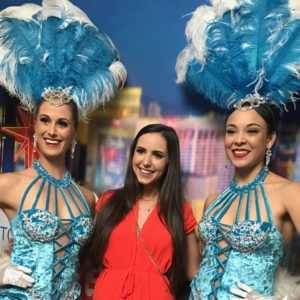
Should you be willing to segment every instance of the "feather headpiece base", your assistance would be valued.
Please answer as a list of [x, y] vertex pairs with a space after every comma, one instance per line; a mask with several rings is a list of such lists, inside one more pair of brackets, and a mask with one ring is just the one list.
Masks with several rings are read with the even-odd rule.
[[70, 103], [73, 99], [71, 95], [70, 94], [72, 87], [70, 87], [63, 89], [64, 88], [53, 89], [49, 87], [50, 88], [45, 88], [45, 90], [42, 94], [42, 98], [48, 102], [52, 105], [57, 107]]
[[242, 99], [238, 102], [233, 105], [234, 108], [239, 110], [242, 111], [247, 111], [260, 106], [262, 104], [266, 103], [266, 101], [261, 97], [259, 96], [249, 95]]

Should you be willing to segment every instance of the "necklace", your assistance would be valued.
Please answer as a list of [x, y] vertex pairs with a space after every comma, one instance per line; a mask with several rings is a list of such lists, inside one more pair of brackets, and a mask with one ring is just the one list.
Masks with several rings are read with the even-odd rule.
[[[156, 200], [154, 203], [155, 204], [153, 204], [149, 207], [143, 208], [145, 207], [142, 207], [139, 205], [139, 209], [142, 210], [146, 210], [147, 212], [151, 212], [152, 209], [156, 206], [157, 202]], [[139, 199], [139, 204], [141, 203], [142, 202], [147, 202], [149, 201], [150, 203], [150, 200], [145, 200], [142, 198]]]
[[139, 209], [142, 210], [147, 210], [145, 211], [150, 212], [156, 205], [156, 203], [153, 204], [153, 205], [147, 208], [144, 208], [139, 205]]

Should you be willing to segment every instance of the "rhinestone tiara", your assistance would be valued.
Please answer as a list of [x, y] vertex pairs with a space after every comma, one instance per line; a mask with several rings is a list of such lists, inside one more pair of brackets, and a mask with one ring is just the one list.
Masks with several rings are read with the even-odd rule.
[[261, 96], [257, 95], [247, 95], [246, 97], [242, 99], [233, 106], [236, 109], [243, 111], [247, 111], [252, 109], [256, 107], [258, 107], [262, 104], [266, 103], [266, 102]]
[[[52, 87], [46, 88], [45, 87], [45, 91], [42, 93], [41, 97], [52, 105], [58, 107], [68, 103], [73, 100], [72, 96], [70, 94], [72, 87], [62, 88], [60, 87], [56, 89], [54, 89]], [[56, 100], [58, 99], [59, 101]]]

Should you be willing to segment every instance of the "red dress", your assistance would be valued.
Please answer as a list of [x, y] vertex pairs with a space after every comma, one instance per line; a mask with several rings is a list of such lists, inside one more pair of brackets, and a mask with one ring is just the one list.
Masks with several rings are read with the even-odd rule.
[[[94, 295], [93, 299], [106, 300], [173, 300], [174, 298], [168, 289], [161, 275], [150, 259], [143, 246], [139, 237], [136, 237], [136, 223], [133, 212], [131, 210], [124, 219], [116, 226], [111, 235], [108, 244], [103, 260], [104, 269], [99, 276], [95, 284]], [[157, 211], [157, 206], [151, 212], [143, 226], [141, 231], [144, 242], [152, 256], [162, 272], [166, 274], [172, 263], [172, 241], [171, 236], [160, 220]], [[196, 226], [197, 224], [189, 204], [184, 203], [184, 218], [186, 233], [190, 233]], [[98, 201], [96, 208], [99, 212], [102, 203], [112, 195], [112, 192], [106, 192]], [[134, 211], [138, 218], [138, 200], [134, 206]], [[165, 275], [166, 280], [169, 281]]]

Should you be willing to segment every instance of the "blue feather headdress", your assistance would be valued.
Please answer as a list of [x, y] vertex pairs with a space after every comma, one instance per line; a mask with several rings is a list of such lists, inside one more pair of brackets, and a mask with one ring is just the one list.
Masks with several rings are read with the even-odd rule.
[[13, 95], [19, 98], [25, 107], [32, 109], [45, 90], [53, 90], [60, 89], [64, 91], [68, 90], [83, 116], [88, 112], [96, 108], [110, 98], [114, 93], [117, 86], [123, 85], [126, 80], [126, 71], [119, 59], [118, 52], [109, 37], [94, 26], [87, 16], [77, 7], [72, 4], [67, 0], [43, 0], [42, 5], [27, 4], [17, 7], [9, 7], [0, 12], [0, 83]]
[[194, 13], [186, 28], [186, 33], [188, 44], [178, 57], [176, 67], [178, 78], [177, 82], [187, 82], [197, 91], [201, 93], [213, 103], [224, 109], [229, 109], [243, 99], [253, 98], [267, 103], [280, 104], [297, 100], [295, 95], [300, 89], [300, 0], [211, 0], [213, 6], [201, 6]]

